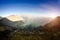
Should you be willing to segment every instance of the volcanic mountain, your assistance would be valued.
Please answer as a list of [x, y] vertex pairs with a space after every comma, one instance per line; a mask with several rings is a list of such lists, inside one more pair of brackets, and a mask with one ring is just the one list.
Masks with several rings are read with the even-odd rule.
[[54, 30], [55, 31], [60, 29], [60, 16], [57, 17], [49, 23], [48, 23], [43, 26], [47, 29]]
[[5, 17], [11, 21], [23, 21], [24, 20], [21, 16], [15, 15], [12, 15]]
[[0, 20], [1, 23], [7, 26], [18, 28], [22, 26], [24, 23], [24, 18], [20, 16], [14, 15], [10, 15], [10, 16], [3, 18]]

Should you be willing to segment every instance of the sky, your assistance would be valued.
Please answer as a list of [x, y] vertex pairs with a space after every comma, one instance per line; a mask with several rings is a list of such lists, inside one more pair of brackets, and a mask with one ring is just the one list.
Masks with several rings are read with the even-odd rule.
[[60, 0], [0, 0], [0, 16], [3, 16], [14, 15], [14, 14], [17, 15], [30, 16], [60, 16]]

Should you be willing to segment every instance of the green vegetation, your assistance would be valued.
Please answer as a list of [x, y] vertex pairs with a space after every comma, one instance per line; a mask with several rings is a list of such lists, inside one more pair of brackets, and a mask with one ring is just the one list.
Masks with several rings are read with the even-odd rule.
[[39, 35], [33, 34], [24, 34], [24, 32], [17, 32], [9, 39], [12, 40], [42, 40], [42, 39]]
[[[35, 30], [30, 31], [26, 31], [24, 30], [18, 31], [14, 33], [11, 35], [10, 36], [10, 40], [59, 40], [60, 38], [60, 28], [58, 32], [58, 30], [56, 31], [54, 31], [49, 28], [47, 29], [41, 26], [39, 27], [33, 29]], [[32, 26], [30, 25], [29, 25], [30, 27]], [[55, 30], [56, 30], [56, 29], [55, 28]]]
[[[8, 38], [7, 40], [59, 40], [60, 38], [60, 28], [58, 32], [58, 30], [56, 31], [51, 30], [50, 28], [46, 29], [44, 27], [40, 26], [41, 27], [34, 28], [34, 30], [30, 31], [26, 31], [23, 29], [19, 30], [16, 32], [10, 32], [10, 34], [9, 34], [7, 33], [6, 36], [8, 34]], [[4, 33], [6, 33], [8, 31], [2, 31]], [[31, 27], [31, 25], [28, 26]], [[1, 32], [0, 33], [1, 36]], [[3, 27], [3, 29], [4, 29], [4, 28]]]

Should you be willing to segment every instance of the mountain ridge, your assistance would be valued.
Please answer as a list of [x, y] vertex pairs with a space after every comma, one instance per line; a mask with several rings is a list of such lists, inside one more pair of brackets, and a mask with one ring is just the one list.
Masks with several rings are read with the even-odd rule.
[[49, 31], [49, 29], [55, 31], [59, 30], [60, 28], [60, 16], [57, 16], [55, 19], [48, 23], [44, 25], [44, 28], [48, 29]]

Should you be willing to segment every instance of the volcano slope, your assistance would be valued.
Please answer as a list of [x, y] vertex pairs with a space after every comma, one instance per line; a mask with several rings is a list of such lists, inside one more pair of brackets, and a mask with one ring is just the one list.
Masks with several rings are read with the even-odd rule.
[[57, 17], [51, 21], [51, 22], [44, 25], [44, 29], [46, 30], [46, 36], [45, 36], [47, 40], [60, 40], [60, 16]]

